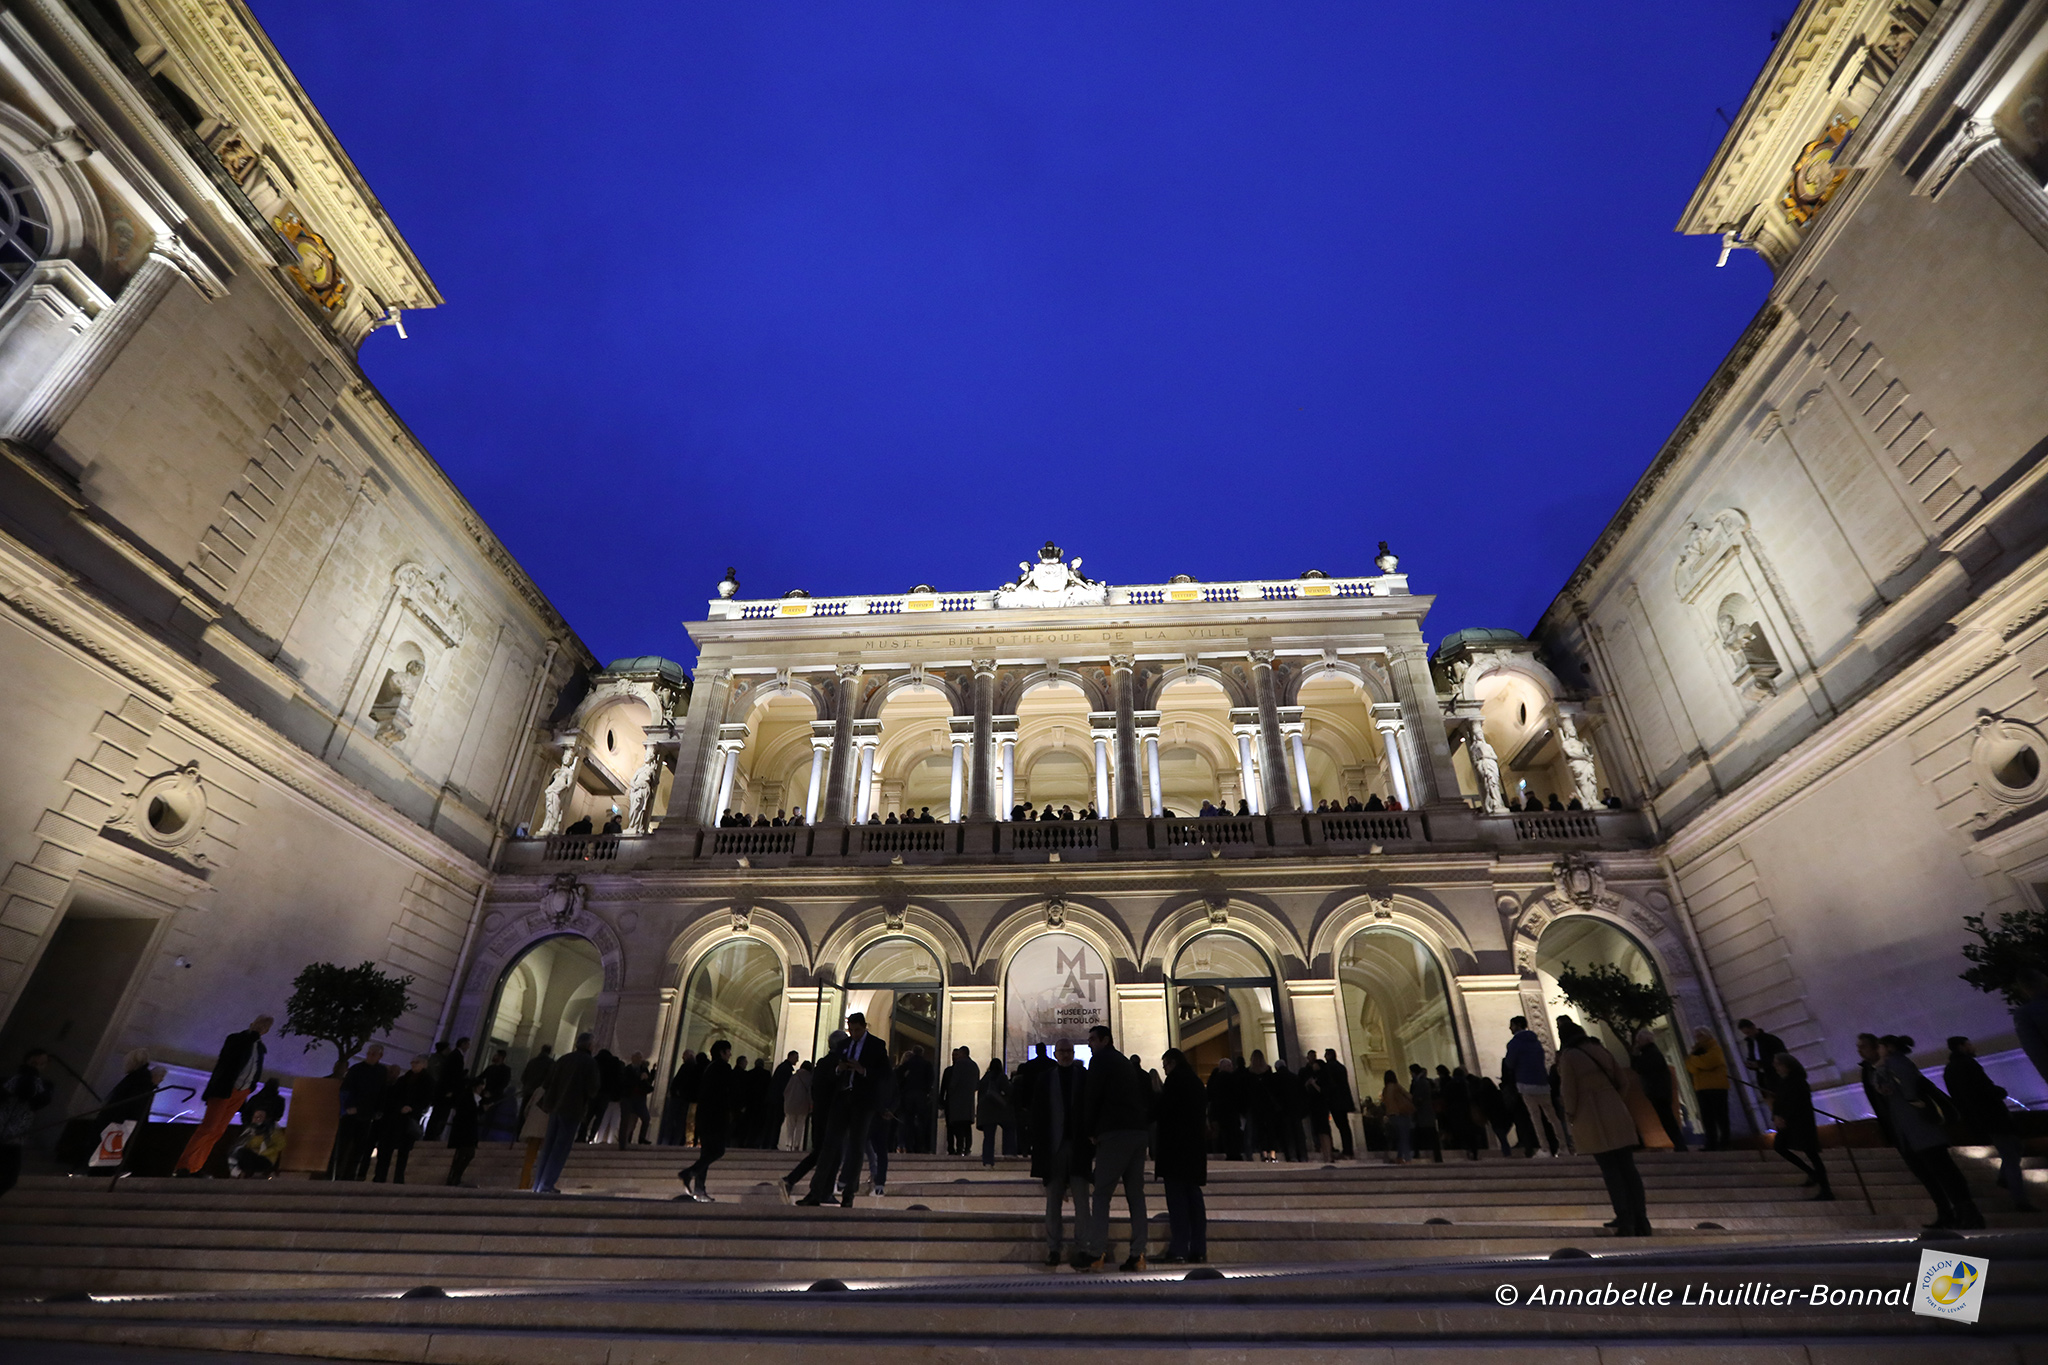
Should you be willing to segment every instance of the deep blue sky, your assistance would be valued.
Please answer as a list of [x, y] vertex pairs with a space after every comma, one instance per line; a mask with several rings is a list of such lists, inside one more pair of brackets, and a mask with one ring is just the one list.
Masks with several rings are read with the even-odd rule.
[[1048, 536], [1114, 583], [1363, 571], [1384, 536], [1420, 591], [1439, 594], [1430, 639], [1467, 624], [1529, 628], [1762, 299], [1768, 275], [1747, 252], [1716, 270], [1717, 243], [1671, 229], [1792, 0], [1636, 0], [1533, 7], [1337, 3], [819, 2], [544, 4], [512, 0], [368, 0], [313, 6], [256, 0], [256, 12], [449, 301], [366, 343], [365, 368], [601, 659], [650, 651], [690, 659], [685, 632], [729, 562], [748, 596], [994, 586]]

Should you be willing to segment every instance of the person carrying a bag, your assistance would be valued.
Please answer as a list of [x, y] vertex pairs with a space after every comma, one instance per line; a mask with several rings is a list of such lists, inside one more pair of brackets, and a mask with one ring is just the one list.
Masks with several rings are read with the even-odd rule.
[[1564, 1111], [1578, 1152], [1592, 1154], [1598, 1164], [1614, 1210], [1616, 1236], [1647, 1236], [1651, 1234], [1644, 1184], [1633, 1160], [1633, 1151], [1641, 1144], [1636, 1123], [1624, 1094], [1635, 1073], [1620, 1064], [1573, 1020], [1562, 1016], [1557, 1021], [1559, 1048], [1556, 1062]]

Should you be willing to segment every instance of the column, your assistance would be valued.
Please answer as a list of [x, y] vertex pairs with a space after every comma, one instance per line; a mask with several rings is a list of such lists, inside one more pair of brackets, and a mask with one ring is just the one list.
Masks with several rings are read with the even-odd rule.
[[1015, 733], [1008, 733], [1001, 738], [1001, 798], [998, 814], [999, 819], [1009, 819], [1015, 806], [1015, 760], [1016, 738]]
[[973, 661], [971, 755], [968, 806], [969, 820], [994, 819], [991, 740], [992, 736], [995, 662], [985, 659]]
[[740, 750], [743, 746], [743, 742], [729, 744], [722, 742], [720, 746], [721, 768], [714, 820], [721, 817], [729, 807]]
[[104, 308], [53, 369], [47, 373], [9, 423], [10, 433], [23, 444], [42, 449], [53, 439], [181, 277], [181, 269], [162, 251], [152, 251], [111, 304]]
[[856, 823], [865, 823], [872, 807], [873, 765], [878, 740], [863, 736], [858, 745], [859, 758], [858, 781], [856, 792], [856, 811], [854, 819]]
[[951, 732], [951, 771], [949, 820], [956, 823], [960, 821], [963, 811], [965, 753], [970, 736], [962, 734], [957, 728]]
[[831, 722], [813, 722], [812, 748], [813, 752], [804, 815], [805, 824], [809, 825], [816, 822], [820, 804], [821, 782], [826, 757], [831, 746]]
[[1278, 714], [1277, 691], [1272, 667], [1273, 651], [1269, 649], [1251, 650], [1260, 740], [1260, 764], [1265, 813], [1284, 813], [1299, 810], [1299, 805], [1288, 789], [1287, 768]]
[[1095, 763], [1095, 778], [1096, 810], [1101, 817], [1107, 818], [1111, 815], [1110, 794], [1110, 774], [1108, 748], [1114, 729], [1107, 731], [1098, 728], [1091, 731]]
[[1402, 727], [1398, 718], [1382, 719], [1378, 717], [1379, 706], [1375, 706], [1375, 724], [1380, 734], [1387, 759], [1391, 793], [1399, 799], [1404, 809], [1412, 805], [1405, 772], [1405, 765], [1401, 753]]
[[1143, 815], [1139, 783], [1134, 699], [1133, 656], [1119, 655], [1111, 658], [1115, 735], [1116, 817], [1133, 818]]
[[1164, 810], [1161, 789], [1159, 761], [1159, 735], [1154, 731], [1144, 736], [1144, 742], [1149, 780], [1150, 814], [1155, 817], [1162, 815]]
[[1300, 729], [1294, 729], [1290, 733], [1295, 778], [1302, 805], [1306, 809], [1312, 806], [1313, 798], [1305, 752], [1304, 732]]
[[1463, 808], [1443, 716], [1428, 665], [1426, 652], [1419, 640], [1394, 650], [1389, 660], [1389, 671], [1397, 693], [1405, 736], [1414, 747], [1406, 774], [1415, 808], [1439, 802]]
[[858, 695], [858, 682], [861, 670], [858, 664], [837, 665], [837, 690], [833, 737], [821, 821], [830, 826], [847, 824], [848, 790], [851, 764], [854, 757], [852, 739]]

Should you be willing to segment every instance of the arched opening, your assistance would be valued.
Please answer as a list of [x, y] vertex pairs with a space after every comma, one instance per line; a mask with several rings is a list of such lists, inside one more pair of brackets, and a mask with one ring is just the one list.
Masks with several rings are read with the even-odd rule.
[[811, 788], [814, 772], [822, 784], [825, 761], [814, 763], [812, 739], [816, 710], [809, 696], [792, 689], [768, 693], [749, 708], [745, 722], [748, 727], [746, 747], [741, 750], [724, 807], [749, 818], [770, 821], [806, 811], [811, 805]]
[[1098, 1024], [1110, 1028], [1110, 977], [1101, 955], [1088, 941], [1070, 933], [1050, 932], [1028, 939], [1012, 956], [1006, 973], [1004, 1049], [1005, 1067], [1011, 1070], [1062, 1039], [1073, 1042], [1077, 1057], [1088, 1057], [1087, 1032]]
[[602, 961], [596, 946], [579, 934], [562, 934], [538, 940], [517, 955], [501, 974], [486, 1030], [488, 1042], [471, 1056], [487, 1058], [492, 1048], [504, 1047], [515, 1076], [545, 1046], [558, 1057], [572, 1048], [577, 1034], [592, 1027], [604, 978]]
[[1304, 714], [1304, 755], [1309, 777], [1309, 791], [1303, 794], [1305, 805], [1312, 810], [1325, 800], [1340, 808], [1355, 800], [1362, 805], [1377, 795], [1381, 802], [1402, 798], [1407, 780], [1398, 781], [1373, 716], [1373, 697], [1355, 677], [1335, 670], [1321, 672], [1303, 681], [1296, 694]]
[[[1583, 972], [1602, 963], [1616, 968], [1634, 982], [1663, 985], [1654, 959], [1631, 935], [1611, 923], [1589, 915], [1569, 915], [1549, 923], [1539, 938], [1534, 964], [1542, 987], [1546, 1011], [1553, 1021], [1560, 1015], [1569, 1015], [1607, 1048], [1617, 1060], [1627, 1060], [1633, 1040], [1616, 1038], [1611, 1030], [1566, 1000], [1557, 980], [1568, 966]], [[1675, 1074], [1681, 1096], [1690, 1114], [1698, 1113], [1683, 1062], [1689, 1040], [1680, 1040], [1675, 1019], [1668, 1015], [1651, 1025], [1650, 1032]]]
[[939, 960], [925, 944], [907, 937], [888, 937], [867, 946], [855, 959], [845, 980], [842, 1018], [855, 1012], [864, 1013], [870, 1030], [887, 1045], [892, 1060], [898, 1060], [913, 1046], [921, 1047], [927, 1057], [936, 1056], [943, 999], [943, 977]]
[[741, 1058], [769, 1058], [777, 1045], [785, 973], [780, 960], [771, 947], [754, 938], [734, 937], [707, 951], [694, 966], [685, 989], [676, 1056], [685, 1050], [700, 1053], [722, 1038], [733, 1045], [733, 1064], [737, 1069]]
[[901, 687], [886, 699], [875, 716], [880, 722], [879, 744], [874, 759], [866, 803], [856, 794], [852, 814], [872, 813], [885, 820], [893, 814], [900, 820], [908, 816], [922, 817], [927, 808], [935, 821], [947, 821], [951, 809], [952, 763], [950, 721], [953, 707], [946, 691], [933, 682]]
[[1199, 935], [1182, 948], [1176, 958], [1169, 987], [1171, 1032], [1174, 1041], [1204, 1079], [1225, 1056], [1242, 1065], [1253, 1050], [1262, 1051], [1270, 1063], [1278, 1064], [1285, 1058], [1277, 1014], [1277, 977], [1270, 963], [1254, 943], [1232, 932], [1216, 931]]
[[[1210, 677], [1186, 674], [1167, 683], [1159, 692], [1158, 789], [1159, 807], [1183, 817], [1197, 814], [1205, 801], [1233, 809], [1246, 794], [1240, 753], [1231, 725], [1231, 697], [1223, 686]], [[1140, 785], [1150, 801], [1151, 772], [1142, 770]], [[1259, 760], [1254, 744], [1248, 752], [1255, 766]], [[1150, 761], [1147, 755], [1140, 754], [1141, 769]]]
[[[1526, 673], [1503, 668], [1478, 679], [1473, 690], [1480, 699], [1485, 740], [1494, 749], [1499, 763], [1504, 798], [1519, 808], [1527, 808], [1532, 797], [1545, 809], [1553, 797], [1565, 807], [1578, 797], [1564, 754], [1556, 707], [1546, 687]], [[1461, 781], [1471, 766], [1469, 753], [1462, 746], [1459, 751]], [[1469, 794], [1477, 796], [1480, 787], [1474, 773]]]
[[[1013, 760], [1017, 770], [1006, 799], [998, 798], [999, 814], [1006, 819], [1015, 808], [1026, 807], [1032, 819], [1044, 810], [1068, 807], [1078, 816], [1096, 802], [1098, 792], [1088, 696], [1079, 685], [1059, 680], [1044, 680], [1032, 686], [1017, 701], [1018, 730]], [[998, 744], [998, 767], [1004, 761], [1003, 745]]]
[[1374, 925], [1359, 930], [1350, 937], [1339, 956], [1338, 973], [1353, 1073], [1361, 1095], [1377, 1093], [1385, 1071], [1393, 1071], [1405, 1087], [1411, 1063], [1433, 1071], [1436, 1065], [1459, 1066], [1462, 1058], [1446, 977], [1434, 953], [1418, 938], [1395, 927]]

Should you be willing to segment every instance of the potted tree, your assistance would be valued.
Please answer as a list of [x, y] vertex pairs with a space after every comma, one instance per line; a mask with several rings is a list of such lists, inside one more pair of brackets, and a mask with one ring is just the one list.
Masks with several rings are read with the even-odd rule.
[[339, 1120], [341, 1077], [352, 1057], [375, 1035], [388, 1032], [414, 1006], [407, 996], [414, 976], [392, 977], [367, 960], [352, 969], [328, 962], [309, 964], [297, 975], [279, 1034], [304, 1037], [308, 1053], [323, 1042], [336, 1048], [336, 1061], [329, 1076], [301, 1080], [295, 1086], [281, 1170], [320, 1172], [328, 1168]]
[[[1583, 972], [1568, 963], [1558, 977], [1559, 988], [1568, 1003], [1592, 1020], [1598, 1022], [1619, 1045], [1614, 1059], [1625, 1069], [1630, 1067], [1630, 1054], [1636, 1034], [1672, 1012], [1673, 999], [1659, 983], [1637, 981], [1611, 963], [1597, 963]], [[1622, 1091], [1646, 1148], [1667, 1151], [1673, 1144], [1652, 1104], [1639, 1085], [1627, 1085]], [[1665, 1059], [1666, 1070], [1671, 1071], [1670, 1059]], [[1676, 1090], [1676, 1073], [1672, 1071], [1673, 1085]]]

